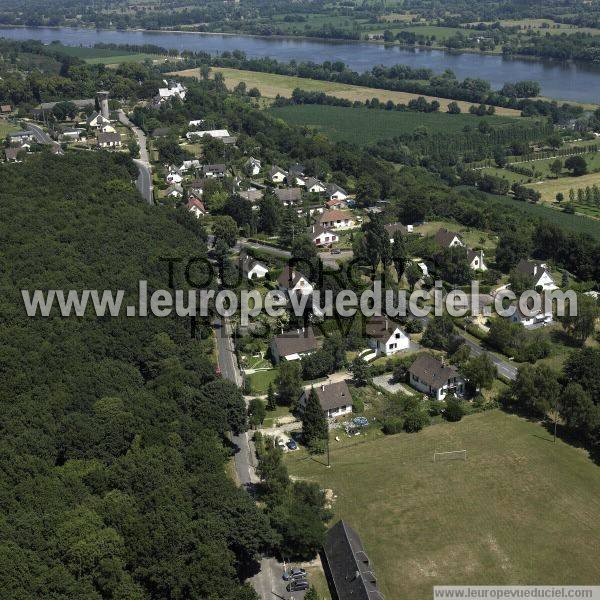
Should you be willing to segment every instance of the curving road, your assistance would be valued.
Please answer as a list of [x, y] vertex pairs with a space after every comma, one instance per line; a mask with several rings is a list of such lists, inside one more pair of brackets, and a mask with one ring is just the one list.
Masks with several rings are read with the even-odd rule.
[[133, 132], [137, 140], [140, 150], [140, 159], [133, 160], [138, 168], [139, 172], [138, 178], [136, 182], [136, 186], [148, 204], [152, 205], [154, 204], [151, 167], [147, 145], [147, 138], [143, 131], [132, 123], [121, 108], [118, 112], [118, 117], [119, 121]]

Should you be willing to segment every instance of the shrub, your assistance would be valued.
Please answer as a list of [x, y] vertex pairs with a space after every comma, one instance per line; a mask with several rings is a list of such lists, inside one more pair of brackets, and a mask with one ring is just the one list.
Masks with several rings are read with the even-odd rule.
[[387, 435], [391, 435], [399, 433], [403, 430], [405, 424], [403, 417], [388, 417], [383, 423], [382, 432]]
[[417, 432], [424, 428], [430, 422], [428, 414], [423, 411], [419, 409], [411, 409], [405, 413], [404, 424], [404, 428], [406, 432]]
[[446, 401], [446, 408], [444, 412], [444, 416], [446, 420], [453, 422], [459, 422], [466, 413], [464, 402], [454, 396], [450, 396]]

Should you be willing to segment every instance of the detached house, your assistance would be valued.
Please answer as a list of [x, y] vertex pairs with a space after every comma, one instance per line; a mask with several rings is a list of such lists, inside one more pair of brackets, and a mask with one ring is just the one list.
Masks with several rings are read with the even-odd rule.
[[354, 228], [355, 222], [352, 213], [346, 211], [334, 210], [330, 211], [326, 211], [319, 217], [318, 222], [319, 225], [325, 228], [338, 229]]
[[193, 197], [189, 197], [186, 205], [188, 209], [196, 218], [200, 218], [208, 213], [202, 201]]
[[465, 247], [464, 243], [459, 235], [444, 228], [440, 228], [436, 233], [434, 237], [435, 243], [442, 247], [451, 248], [457, 246]]
[[279, 167], [273, 165], [269, 171], [268, 176], [271, 182], [276, 184], [280, 184], [285, 181], [287, 176], [287, 172]]
[[541, 287], [545, 291], [551, 291], [559, 288], [550, 274], [546, 264], [522, 259], [516, 267], [517, 271], [526, 276], [530, 277], [533, 281], [533, 288]]
[[240, 255], [240, 265], [243, 276], [250, 280], [264, 278], [269, 271], [268, 267], [263, 263], [252, 258], [246, 255]]
[[271, 357], [276, 364], [283, 360], [300, 360], [303, 356], [314, 352], [317, 348], [317, 343], [312, 328], [308, 327], [287, 332], [281, 334], [273, 337], [270, 345]]
[[411, 385], [419, 391], [435, 397], [438, 400], [443, 400], [447, 394], [452, 393], [459, 396], [463, 394], [465, 381], [460, 375], [455, 367], [444, 363], [436, 358], [428, 354], [420, 354], [409, 369], [409, 380]]
[[304, 179], [304, 184], [307, 192], [319, 194], [325, 192], [325, 185], [316, 178], [309, 177]]
[[183, 188], [180, 184], [176, 183], [175, 183], [169, 187], [166, 192], [166, 196], [172, 198], [181, 198], [183, 195]]
[[252, 157], [250, 157], [244, 165], [244, 169], [246, 173], [250, 176], [255, 176], [259, 174], [261, 169], [261, 161]]
[[121, 147], [121, 137], [119, 133], [99, 133], [97, 137], [98, 146], [102, 148], [112, 148], [116, 149]]
[[317, 224], [309, 228], [308, 234], [313, 243], [317, 246], [327, 246], [331, 244], [339, 241], [339, 237], [336, 233]]
[[281, 203], [285, 206], [292, 204], [296, 204], [300, 202], [302, 198], [302, 194], [301, 189], [297, 187], [291, 188], [279, 188], [274, 190], [275, 195]]
[[223, 178], [225, 175], [228, 167], [224, 164], [208, 164], [206, 165], [202, 165], [200, 169], [202, 176], [206, 178]]
[[314, 288], [307, 278], [301, 273], [288, 266], [286, 266], [278, 279], [278, 285], [280, 290], [289, 293], [287, 294], [298, 293], [303, 295], [312, 294]]
[[342, 188], [336, 184], [333, 183], [326, 185], [325, 192], [330, 201], [345, 201], [348, 197], [348, 193]]
[[353, 408], [352, 399], [349, 389], [345, 381], [328, 384], [323, 384], [313, 388], [308, 388], [304, 390], [299, 400], [301, 408], [305, 406], [312, 389], [316, 392], [320, 405], [327, 418], [333, 418], [351, 413]]
[[384, 227], [387, 232], [389, 237], [390, 243], [394, 243], [395, 235], [406, 236], [409, 232], [408, 228], [401, 223], [395, 222], [396, 223], [386, 224]]
[[402, 329], [396, 324], [390, 321], [384, 316], [370, 318], [366, 326], [366, 333], [369, 339], [369, 346], [380, 355], [389, 356], [403, 350], [407, 350], [410, 346], [410, 339]]
[[484, 254], [482, 250], [476, 252], [469, 248], [467, 248], [466, 251], [467, 257], [467, 261], [471, 270], [486, 271], [487, 267], [484, 262]]
[[94, 128], [100, 128], [104, 126], [110, 125], [110, 120], [106, 118], [101, 114], [97, 112], [93, 112], [86, 120], [86, 123], [89, 127]]

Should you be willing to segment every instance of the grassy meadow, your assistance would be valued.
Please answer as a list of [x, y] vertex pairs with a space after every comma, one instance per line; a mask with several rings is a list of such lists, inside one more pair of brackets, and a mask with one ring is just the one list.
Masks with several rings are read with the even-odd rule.
[[[344, 107], [321, 105], [298, 105], [294, 106], [274, 107], [270, 109], [272, 115], [294, 125], [301, 125], [314, 128], [336, 141], [346, 141], [362, 145], [369, 145], [377, 141], [412, 132], [421, 127], [425, 127], [431, 132], [458, 133], [468, 124], [474, 129], [482, 119], [469, 114], [450, 115], [444, 112], [426, 113], [390, 111], [378, 109]], [[510, 117], [498, 117], [485, 117], [492, 126], [514, 123], [514, 119]]]
[[[312, 458], [303, 450], [285, 455], [291, 475], [316, 482], [335, 493], [334, 520], [345, 518], [360, 534], [375, 571], [382, 592], [388, 600], [430, 600], [433, 585], [488, 584], [596, 584], [600, 575], [597, 557], [600, 550], [600, 467], [591, 462], [585, 452], [558, 440], [556, 444], [542, 426], [496, 410], [469, 416], [458, 423], [439, 423], [418, 433], [368, 437], [362, 441], [340, 435], [340, 442], [331, 439], [331, 468], [326, 468], [321, 457]], [[433, 451], [447, 451], [467, 448], [468, 459], [433, 463]]]
[[[333, 96], [353, 100], [364, 101], [375, 97], [384, 102], [391, 100], [396, 103], [406, 103], [420, 96], [416, 94], [385, 90], [352, 85], [336, 82], [321, 81], [312, 79], [274, 74], [216, 67], [211, 72], [221, 72], [224, 76], [226, 85], [231, 89], [243, 80], [250, 87], [257, 87], [263, 96], [274, 99], [278, 94], [283, 97], [290, 97], [294, 89], [298, 88], [309, 91], [319, 91]], [[199, 69], [188, 69], [166, 74], [175, 76], [200, 77]], [[519, 117], [521, 112], [513, 109], [497, 108], [498, 115]], [[444, 111], [452, 100], [425, 96], [428, 101], [437, 100]], [[457, 101], [463, 112], [468, 112], [471, 103], [461, 101]]]
[[140, 53], [130, 52], [118, 49], [113, 49], [89, 47], [61, 46], [61, 50], [71, 56], [83, 59], [90, 64], [118, 64], [128, 62], [141, 62], [147, 59], [157, 59], [156, 55]]

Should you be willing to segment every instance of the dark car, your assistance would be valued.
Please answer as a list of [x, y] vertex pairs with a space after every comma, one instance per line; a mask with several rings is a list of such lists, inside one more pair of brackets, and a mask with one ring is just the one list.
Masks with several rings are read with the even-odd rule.
[[304, 569], [300, 568], [292, 568], [290, 572], [293, 579], [301, 579], [306, 578], [307, 573]]
[[287, 590], [291, 592], [296, 591], [302, 591], [307, 590], [309, 589], [309, 585], [307, 581], [306, 580], [303, 580], [299, 581], [293, 581], [287, 586]]
[[332, 253], [330, 254], [341, 254], [341, 250], [337, 248], [332, 248], [330, 252]]
[[298, 448], [297, 443], [293, 440], [288, 440], [290, 441], [286, 442], [286, 445], [289, 450], [295, 450]]

